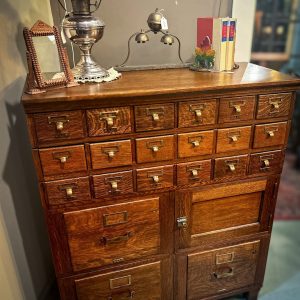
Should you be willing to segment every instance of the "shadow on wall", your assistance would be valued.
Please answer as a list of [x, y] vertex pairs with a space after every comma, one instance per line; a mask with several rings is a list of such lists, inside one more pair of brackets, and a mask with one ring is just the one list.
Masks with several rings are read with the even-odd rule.
[[[12, 70], [8, 70], [12, 83], [2, 90], [0, 90], [0, 107], [4, 106], [0, 111], [1, 118], [4, 125], [6, 121], [8, 136], [5, 132], [5, 128], [2, 128], [6, 139], [1, 139], [1, 143], [6, 143], [7, 157], [1, 157], [5, 163], [1, 176], [9, 188], [11, 197], [1, 197], [0, 205], [3, 213], [4, 220], [18, 273], [19, 278], [23, 289], [26, 300], [43, 299], [43, 295], [46, 282], [50, 283], [54, 278], [54, 273], [51, 262], [51, 257], [43, 212], [41, 206], [38, 191], [38, 185], [33, 164], [31, 152], [31, 148], [27, 131], [25, 115], [20, 100], [25, 80], [25, 77], [17, 77], [21, 74]], [[18, 25], [15, 37], [15, 47], [8, 53], [4, 53], [4, 57], [11, 60], [8, 65], [12, 65], [11, 61], [15, 62], [16, 66], [22, 62], [27, 70], [25, 46], [22, 33], [24, 25], [20, 21], [19, 13], [13, 8], [9, 1], [5, 0], [0, 0], [0, 19], [5, 13], [5, 17], [1, 20], [11, 20], [11, 22]], [[37, 11], [32, 15], [38, 15]], [[20, 57], [16, 56], [17, 53]]]

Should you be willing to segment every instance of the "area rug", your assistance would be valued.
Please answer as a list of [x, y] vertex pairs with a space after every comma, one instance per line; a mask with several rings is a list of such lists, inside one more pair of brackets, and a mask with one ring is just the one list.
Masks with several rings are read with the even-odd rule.
[[295, 169], [295, 161], [296, 157], [292, 154], [287, 154], [286, 157], [283, 169], [280, 186], [278, 194], [278, 198], [277, 203], [275, 214], [275, 220], [300, 220], [300, 170]]

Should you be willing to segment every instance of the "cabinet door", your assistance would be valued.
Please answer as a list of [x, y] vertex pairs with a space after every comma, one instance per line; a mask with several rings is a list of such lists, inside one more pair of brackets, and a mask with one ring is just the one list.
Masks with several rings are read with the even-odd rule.
[[206, 187], [199, 188], [189, 191], [178, 192], [176, 196], [177, 214], [177, 223], [178, 229], [177, 242], [178, 248], [183, 248], [200, 246], [217, 241], [221, 239], [230, 239], [263, 231], [268, 230], [270, 219], [270, 210], [274, 192], [274, 180], [258, 179], [257, 180], [243, 181], [237, 183], [213, 185]]

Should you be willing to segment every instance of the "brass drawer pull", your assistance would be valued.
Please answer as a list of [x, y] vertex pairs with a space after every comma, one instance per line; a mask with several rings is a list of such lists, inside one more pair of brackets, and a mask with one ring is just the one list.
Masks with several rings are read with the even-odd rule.
[[227, 272], [217, 273], [219, 272], [214, 272], [213, 274], [216, 279], [220, 279], [230, 277], [234, 275], [234, 271], [233, 268], [230, 267], [226, 269], [229, 269], [225, 271]]
[[271, 99], [269, 100], [269, 104], [270, 104], [273, 110], [272, 112], [271, 110], [271, 113], [275, 112], [279, 112], [278, 111], [280, 108], [281, 102], [282, 104], [282, 99], [280, 98], [276, 98], [278, 99]]
[[158, 184], [160, 181], [160, 177], [164, 176], [163, 175], [163, 171], [159, 171], [157, 172], [149, 172], [147, 175], [147, 177], [151, 179], [152, 180], [154, 184]]
[[58, 189], [61, 191], [65, 191], [66, 195], [67, 198], [70, 199], [75, 199], [76, 197], [74, 195], [74, 189], [77, 189], [78, 188], [77, 184], [73, 183], [74, 184], [68, 184], [59, 186]]
[[226, 164], [231, 172], [235, 172], [236, 171], [237, 163], [238, 165], [238, 160], [234, 160], [232, 161], [225, 161]]
[[111, 193], [112, 192], [116, 193], [119, 192], [118, 187], [118, 183], [121, 182], [122, 178], [122, 176], [118, 176], [120, 177], [115, 177], [107, 178], [105, 179], [105, 183], [110, 185], [111, 189]]
[[275, 132], [279, 131], [278, 130], [278, 127], [265, 127], [265, 132], [267, 136], [271, 138], [275, 136]]
[[186, 171], [191, 174], [191, 178], [189, 179], [198, 180], [199, 178], [199, 171], [203, 170], [202, 169], [202, 167], [200, 164], [199, 166], [187, 167]]
[[240, 114], [242, 111], [242, 107], [245, 106], [246, 102], [244, 101], [230, 101], [229, 103], [229, 107], [234, 109], [234, 111], [236, 114]]
[[64, 165], [71, 156], [71, 154], [68, 150], [68, 152], [60, 152], [54, 153], [52, 154], [54, 159], [59, 160], [62, 166], [63, 165]]
[[118, 154], [119, 150], [119, 146], [114, 146], [116, 147], [101, 148], [102, 152], [103, 153], [107, 155], [109, 159], [113, 159], [115, 156], [117, 152]]
[[[127, 291], [124, 292], [124, 291], [119, 292], [118, 294], [128, 293], [128, 295], [124, 297], [126, 297], [128, 299], [134, 299], [135, 293], [135, 291], [134, 291], [128, 290], [130, 291], [125, 292]], [[108, 297], [107, 300], [114, 300], [113, 297], [113, 295], [112, 295]], [[120, 299], [119, 295], [118, 297], [117, 295], [117, 299]]]
[[195, 148], [200, 146], [200, 143], [203, 141], [204, 137], [202, 136], [198, 136], [196, 137], [191, 137], [188, 139], [188, 143], [192, 144]]
[[69, 134], [65, 133], [62, 133], [62, 132], [64, 129], [64, 124], [69, 122], [68, 116], [67, 115], [65, 116], [49, 116], [48, 119], [48, 123], [49, 125], [54, 124], [57, 132], [59, 136], [64, 135], [62, 136], [66, 136]]
[[153, 153], [157, 153], [164, 145], [164, 141], [162, 140], [157, 140], [159, 141], [147, 142], [147, 148], [152, 150]]
[[189, 107], [189, 111], [193, 113], [194, 113], [197, 123], [198, 122], [200, 121], [203, 115], [203, 110], [205, 109], [206, 105], [205, 103], [201, 104], [195, 105], [190, 105]]
[[272, 155], [267, 155], [269, 156], [264, 156], [260, 157], [261, 166], [260, 170], [262, 171], [266, 171], [266, 170], [270, 169], [271, 160], [275, 159], [274, 158], [274, 156]]
[[100, 240], [100, 242], [104, 245], [116, 244], [124, 241], [128, 241], [131, 236], [132, 238], [132, 234], [131, 232], [127, 232], [127, 233], [123, 235], [110, 238], [106, 237], [102, 237]]
[[233, 143], [236, 143], [240, 137], [241, 136], [241, 132], [239, 131], [235, 132], [229, 132], [228, 135], [229, 140]]
[[146, 110], [146, 114], [147, 116], [151, 116], [153, 121], [156, 122], [160, 120], [160, 116], [163, 116], [164, 114], [164, 108], [162, 107], [158, 107], [160, 108], [147, 108]]
[[117, 110], [115, 111], [106, 112], [102, 112], [99, 114], [99, 118], [101, 122], [102, 121], [106, 122], [106, 126], [110, 129], [113, 129], [113, 124], [114, 126], [117, 116], [118, 118], [119, 111]]

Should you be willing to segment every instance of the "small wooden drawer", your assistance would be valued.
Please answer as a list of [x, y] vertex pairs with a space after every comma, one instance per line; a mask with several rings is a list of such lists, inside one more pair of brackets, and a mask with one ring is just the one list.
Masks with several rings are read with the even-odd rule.
[[126, 194], [133, 193], [133, 178], [132, 171], [126, 171], [124, 172], [112, 173], [100, 175], [96, 175], [92, 177], [93, 179], [93, 186], [94, 190], [95, 198], [101, 198], [107, 196], [114, 196]]
[[286, 137], [287, 127], [287, 122], [281, 122], [279, 123], [266, 124], [260, 125], [256, 125], [255, 127], [255, 131], [253, 148], [260, 148], [267, 147], [284, 145]]
[[137, 162], [139, 163], [152, 162], [168, 160], [172, 160], [174, 157], [174, 136], [170, 135], [168, 136], [160, 136], [149, 138], [141, 138], [136, 140], [136, 146]]
[[[161, 262], [154, 262], [147, 264], [118, 271], [108, 272], [104, 274], [91, 276], [80, 279], [76, 279], [75, 282], [78, 300], [83, 300], [108, 299], [108, 300], [123, 299], [158, 300], [162, 299], [161, 282]], [[151, 292], [149, 292], [149, 286], [151, 286]]]
[[260, 241], [256, 241], [238, 245], [200, 253], [188, 254], [188, 272], [187, 276], [188, 280], [187, 285], [188, 295], [187, 299], [192, 300], [205, 298], [211, 296], [215, 296], [220, 293], [228, 292], [234, 289], [242, 288], [254, 284], [260, 245]]
[[70, 203], [76, 201], [85, 202], [91, 200], [90, 188], [89, 179], [88, 177], [82, 177], [84, 178], [79, 178], [63, 180], [53, 181], [47, 182], [43, 185], [45, 185], [45, 189], [47, 196], [47, 200], [49, 205], [57, 205]]
[[257, 113], [257, 119], [262, 119], [288, 116], [290, 111], [292, 99], [292, 93], [280, 93], [282, 94], [278, 94], [260, 95], [259, 97]]
[[270, 151], [272, 152], [267, 152], [255, 154], [250, 155], [250, 159], [249, 174], [253, 175], [254, 174], [276, 173], [281, 173], [282, 167], [283, 165], [284, 155], [282, 151]]
[[78, 146], [58, 147], [52, 148], [40, 149], [39, 152], [41, 164], [44, 176], [59, 175], [71, 173], [75, 172], [79, 172], [86, 171], [87, 167], [86, 166], [85, 150], [83, 144]]
[[191, 157], [195, 156], [208, 155], [213, 153], [214, 134], [213, 130], [209, 131], [202, 131], [189, 133], [179, 134], [178, 137], [178, 157], [180, 158]]
[[202, 161], [198, 161], [190, 163], [182, 163], [177, 165], [177, 185], [179, 186], [192, 184], [196, 184], [208, 182], [211, 178], [211, 160], [204, 160]]
[[218, 132], [217, 141], [216, 152], [218, 153], [222, 153], [230, 151], [245, 150], [249, 148], [250, 144], [251, 130], [251, 126], [246, 126], [248, 127], [239, 127], [233, 128], [219, 129]]
[[40, 144], [48, 142], [52, 142], [57, 141], [75, 139], [79, 139], [84, 137], [84, 117], [82, 111], [68, 111], [64, 112], [42, 113], [33, 115], [34, 120], [37, 138]]
[[199, 126], [204, 125], [215, 124], [216, 120], [216, 116], [217, 106], [215, 98], [214, 100], [204, 100], [198, 101], [184, 102], [179, 104], [179, 127], [188, 127]]
[[159, 196], [147, 199], [97, 208], [92, 208], [79, 211], [64, 213], [64, 217], [73, 269], [75, 271], [123, 262], [144, 257], [148, 255], [154, 255], [160, 253], [160, 232], [159, 209]]
[[153, 105], [137, 106], [134, 108], [135, 114], [135, 127], [137, 132], [156, 130], [169, 129], [174, 128], [174, 122], [175, 118], [174, 117], [175, 113], [174, 104], [160, 104], [158, 105]]
[[130, 107], [114, 107], [113, 108], [95, 109], [91, 110], [87, 110], [87, 114], [88, 128], [89, 136], [98, 136], [114, 134], [118, 134], [129, 133], [133, 130], [131, 130]]
[[223, 158], [217, 158], [215, 161], [215, 171], [214, 173], [215, 179], [220, 179], [234, 177], [241, 177], [246, 175], [248, 159], [248, 155], [244, 155], [240, 156], [236, 156]]
[[139, 191], [154, 190], [160, 188], [169, 188], [173, 186], [173, 166], [169, 165], [171, 166], [167, 166], [151, 168], [138, 169], [137, 172], [137, 190]]
[[227, 123], [231, 122], [251, 120], [254, 118], [255, 96], [246, 96], [242, 97], [224, 98], [220, 100], [219, 119], [219, 123]]
[[114, 167], [128, 165], [132, 164], [132, 159], [131, 140], [124, 140], [126, 141], [107, 142], [92, 144], [90, 144], [91, 157], [92, 169], [97, 169]]

